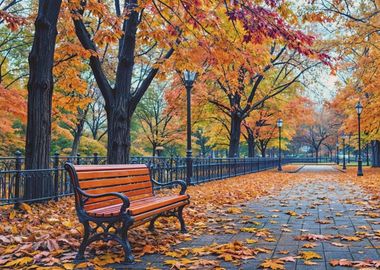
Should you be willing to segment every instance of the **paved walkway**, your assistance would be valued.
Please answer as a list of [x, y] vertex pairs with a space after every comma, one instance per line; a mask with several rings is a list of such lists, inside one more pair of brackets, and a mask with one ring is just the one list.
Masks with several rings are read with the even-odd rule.
[[327, 165], [306, 165], [299, 171], [302, 172], [318, 173], [321, 172], [338, 172], [338, 171], [335, 167]]
[[[284, 262], [285, 269], [337, 269], [350, 269], [346, 267], [332, 267], [329, 262], [334, 259], [361, 260], [380, 260], [380, 212], [369, 205], [366, 201], [367, 197], [360, 188], [354, 185], [342, 185], [331, 180], [316, 177], [315, 172], [328, 171], [332, 175], [340, 173], [332, 167], [323, 165], [313, 166], [307, 166], [303, 167], [302, 172], [312, 172], [305, 175], [305, 181], [301, 184], [290, 189], [283, 190], [279, 196], [270, 196], [238, 206], [244, 211], [239, 214], [230, 214], [222, 217], [218, 212], [210, 213], [208, 233], [198, 237], [194, 236], [193, 240], [182, 243], [172, 248], [177, 251], [182, 248], [187, 249], [208, 246], [214, 243], [221, 244], [239, 241], [249, 248], [263, 248], [254, 258], [246, 260], [240, 260], [240, 264], [225, 261], [207, 253], [196, 256], [190, 254], [186, 257], [192, 259], [217, 260], [221, 267], [228, 269], [257, 269], [264, 260], [288, 257], [292, 258], [296, 257], [294, 261]], [[127, 269], [144, 269], [148, 267], [155, 269], [170, 269], [170, 265], [165, 265], [164, 260], [180, 260], [182, 259], [156, 254], [144, 256], [139, 263]], [[308, 255], [312, 257], [316, 253], [320, 258], [305, 260]], [[318, 239], [315, 241], [306, 241], [314, 238]], [[202, 269], [214, 269], [206, 266]], [[315, 253], [301, 253], [306, 251]]]

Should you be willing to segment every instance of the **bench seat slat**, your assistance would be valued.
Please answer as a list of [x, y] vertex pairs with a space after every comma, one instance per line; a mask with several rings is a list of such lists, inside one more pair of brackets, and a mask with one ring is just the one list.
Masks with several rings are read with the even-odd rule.
[[[188, 195], [170, 195], [172, 196], [160, 197], [153, 197], [139, 200], [131, 202], [131, 204], [128, 210], [128, 213], [133, 216], [137, 216], [144, 213], [149, 212], [182, 202], [186, 201], [189, 199]], [[122, 205], [120, 202], [119, 204], [115, 204], [101, 208], [91, 210], [87, 210], [90, 215], [101, 216], [111, 216], [120, 214], [120, 209]]]
[[187, 200], [185, 201], [181, 201], [167, 206], [163, 207], [147, 212], [134, 216], [134, 220], [137, 221], [149, 218], [166, 211], [168, 211], [188, 204], [190, 202]]

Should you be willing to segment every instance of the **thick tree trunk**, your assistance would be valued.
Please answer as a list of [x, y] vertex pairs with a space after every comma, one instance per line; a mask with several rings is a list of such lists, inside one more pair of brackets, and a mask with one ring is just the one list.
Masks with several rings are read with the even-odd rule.
[[[131, 142], [130, 138], [131, 122], [131, 117], [132, 115], [129, 111], [127, 106], [120, 105], [122, 108], [118, 106], [110, 106], [107, 110], [108, 132], [108, 144], [107, 148], [108, 150], [107, 159], [109, 164], [125, 164], [129, 162], [129, 158]], [[123, 104], [124, 103], [119, 100], [119, 104]]]
[[253, 134], [250, 132], [248, 132], [248, 135], [246, 141], [247, 139], [248, 151], [248, 157], [252, 158], [253, 157], [255, 156], [255, 140]]
[[264, 159], [266, 156], [266, 149], [264, 146], [261, 150], [261, 155]]
[[372, 167], [380, 167], [380, 141], [378, 140], [371, 142], [372, 152]]
[[231, 117], [231, 121], [230, 138], [230, 142], [228, 156], [231, 157], [235, 157], [239, 156], [240, 137], [241, 133], [241, 125], [242, 119], [235, 114], [234, 113]]
[[[28, 113], [26, 137], [25, 169], [42, 169], [49, 168], [50, 161], [51, 123], [52, 96], [53, 92], [53, 75], [52, 71], [54, 62], [54, 54], [57, 32], [57, 22], [62, 0], [39, 0], [38, 14], [35, 23], [35, 30], [34, 39], [31, 52], [29, 56], [29, 70], [28, 93]], [[41, 177], [32, 177], [27, 179], [25, 186], [25, 198], [30, 199], [39, 197], [49, 191], [51, 184], [48, 178], [46, 183], [42, 183]]]

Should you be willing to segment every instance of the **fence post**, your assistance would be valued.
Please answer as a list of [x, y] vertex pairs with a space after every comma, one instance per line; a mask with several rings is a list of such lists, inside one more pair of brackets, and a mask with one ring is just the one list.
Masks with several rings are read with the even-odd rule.
[[54, 161], [53, 166], [55, 171], [54, 180], [54, 200], [57, 201], [58, 199], [58, 188], [59, 170], [59, 153], [56, 152], [54, 155]]
[[94, 161], [93, 159], [94, 165], [98, 165], [99, 162], [98, 157], [98, 153], [94, 153], [93, 156], [94, 154]]
[[22, 162], [21, 153], [20, 151], [16, 151], [16, 162], [15, 166], [17, 173], [16, 171], [15, 184], [15, 198], [16, 202], [14, 206], [16, 209], [19, 207], [20, 193], [19, 194], [20, 186], [21, 168]]
[[79, 152], [77, 155], [77, 165], [80, 165], [81, 161]]

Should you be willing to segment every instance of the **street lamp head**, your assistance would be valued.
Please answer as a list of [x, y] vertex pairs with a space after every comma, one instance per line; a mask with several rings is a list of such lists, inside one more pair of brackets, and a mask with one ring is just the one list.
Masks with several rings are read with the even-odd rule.
[[360, 100], [356, 105], [355, 108], [357, 112], [358, 116], [359, 115], [362, 113], [363, 107], [361, 103], [360, 104]]
[[197, 73], [193, 71], [185, 70], [183, 73], [183, 80], [186, 86], [192, 86], [196, 78]]
[[281, 128], [283, 124], [283, 120], [281, 118], [279, 119], [278, 119], [277, 123], [277, 127]]
[[336, 143], [336, 147], [339, 147], [339, 143]]
[[341, 136], [343, 140], [344, 140], [348, 139], [348, 135], [347, 135], [343, 133]]

